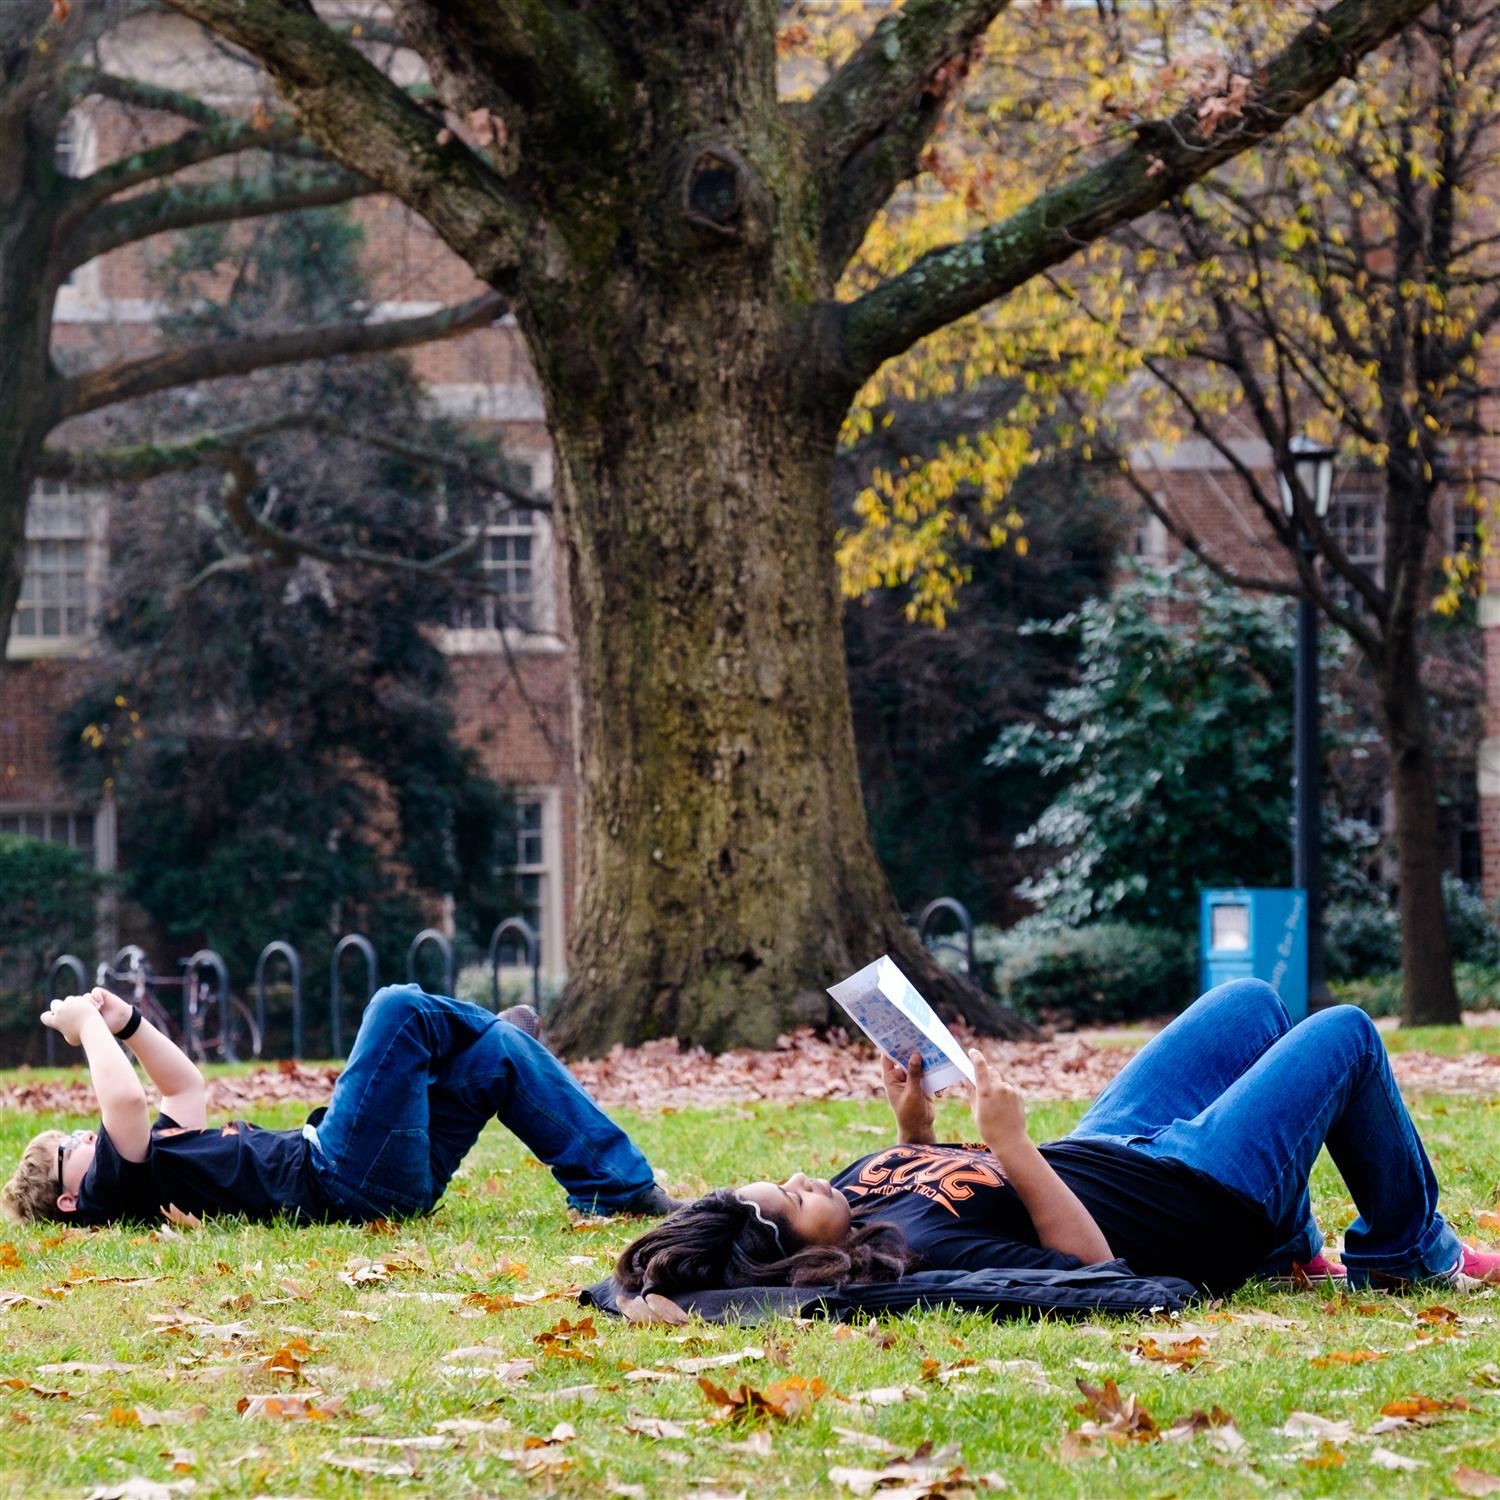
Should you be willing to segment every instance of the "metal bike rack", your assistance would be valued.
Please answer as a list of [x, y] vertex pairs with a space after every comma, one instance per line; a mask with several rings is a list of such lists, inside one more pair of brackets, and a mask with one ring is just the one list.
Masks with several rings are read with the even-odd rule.
[[[924, 907], [915, 924], [918, 937], [933, 953], [952, 952], [962, 957], [965, 963], [965, 977], [978, 984], [975, 953], [973, 922], [965, 906], [954, 898], [938, 897]], [[962, 943], [951, 936], [930, 940], [930, 929], [934, 919], [945, 913], [953, 915], [958, 921], [962, 937]]]
[[219, 952], [203, 948], [179, 963], [184, 972], [184, 983], [182, 988], [183, 1036], [185, 1040], [194, 1038], [193, 1021], [188, 980], [201, 968], [208, 968], [214, 971], [218, 998], [223, 1020], [223, 1054], [225, 1061], [232, 1063], [238, 1061], [234, 1051], [230, 1015], [230, 985], [227, 966]]
[[146, 966], [147, 956], [144, 949], [135, 944], [126, 944], [117, 951], [110, 961], [101, 960], [96, 968], [96, 984], [102, 985], [112, 976], [124, 976], [139, 966]]
[[254, 978], [256, 997], [256, 1018], [262, 1039], [267, 1035], [266, 1024], [267, 990], [265, 971], [269, 962], [278, 956], [285, 960], [291, 988], [292, 1057], [301, 1060], [303, 1049], [302, 1016], [302, 965], [298, 950], [286, 940], [274, 940], [265, 946], [257, 959]]
[[487, 959], [491, 975], [492, 1010], [499, 1011], [499, 952], [501, 944], [508, 937], [524, 946], [532, 976], [533, 1005], [540, 1011], [539, 941], [537, 933], [525, 919], [518, 915], [503, 919], [494, 929], [488, 944]]
[[[46, 988], [49, 999], [56, 997], [56, 978], [65, 969], [71, 970], [77, 980], [76, 993], [82, 993], [89, 988], [87, 971], [82, 960], [72, 954], [64, 954], [55, 959], [50, 966], [47, 974]], [[56, 1033], [48, 1026], [45, 1039], [46, 1061], [49, 1067], [55, 1065], [55, 1051]]]
[[442, 993], [449, 996], [454, 995], [455, 973], [455, 959], [453, 943], [447, 935], [435, 928], [428, 928], [421, 931], [413, 940], [409, 947], [407, 957], [407, 983], [417, 984], [417, 956], [423, 946], [430, 943], [436, 945], [442, 958], [444, 987]]
[[345, 1056], [342, 1044], [341, 1007], [343, 994], [340, 965], [343, 954], [351, 948], [359, 952], [364, 959], [367, 983], [367, 1002], [378, 986], [376, 951], [367, 938], [359, 934], [348, 934], [340, 939], [333, 950], [330, 967], [331, 1045], [334, 1057]]

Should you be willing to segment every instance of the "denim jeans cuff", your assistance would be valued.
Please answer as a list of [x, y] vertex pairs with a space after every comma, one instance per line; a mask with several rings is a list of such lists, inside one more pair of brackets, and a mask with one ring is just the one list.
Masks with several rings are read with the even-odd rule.
[[1432, 1222], [1411, 1251], [1403, 1256], [1374, 1255], [1345, 1249], [1342, 1256], [1351, 1289], [1369, 1286], [1372, 1275], [1414, 1281], [1440, 1281], [1458, 1264], [1462, 1251], [1462, 1244], [1457, 1234], [1439, 1213], [1435, 1213]]
[[644, 1193], [648, 1192], [655, 1184], [654, 1177], [629, 1189], [583, 1195], [568, 1193], [566, 1200], [568, 1207], [588, 1216], [605, 1216], [625, 1211]]

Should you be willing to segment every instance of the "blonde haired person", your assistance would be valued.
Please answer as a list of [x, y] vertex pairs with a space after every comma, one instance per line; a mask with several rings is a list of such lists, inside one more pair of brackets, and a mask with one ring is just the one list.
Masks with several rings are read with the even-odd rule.
[[[520, 1027], [478, 1006], [406, 985], [386, 987], [373, 996], [329, 1104], [299, 1129], [273, 1130], [238, 1121], [208, 1128], [204, 1079], [192, 1061], [128, 1002], [104, 989], [53, 1001], [41, 1022], [85, 1053], [101, 1116], [99, 1130], [43, 1131], [27, 1145], [15, 1173], [0, 1191], [0, 1210], [11, 1219], [58, 1219], [82, 1225], [154, 1221], [172, 1205], [182, 1212], [358, 1222], [429, 1213], [488, 1119], [494, 1115], [552, 1170], [572, 1205], [586, 1212], [661, 1214], [677, 1205], [655, 1184], [650, 1165], [624, 1132], [607, 1118], [545, 1047]], [[122, 1040], [163, 1095], [155, 1121]]]

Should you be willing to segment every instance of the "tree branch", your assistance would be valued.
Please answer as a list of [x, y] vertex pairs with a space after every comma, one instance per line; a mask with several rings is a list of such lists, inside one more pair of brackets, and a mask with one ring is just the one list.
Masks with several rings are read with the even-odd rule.
[[299, 0], [168, 0], [172, 7], [249, 51], [273, 77], [289, 106], [328, 155], [406, 201], [491, 286], [509, 286], [541, 217], [517, 188], [343, 38]]
[[1360, 57], [1392, 35], [1424, 9], [1424, 0], [1344, 0], [1315, 18], [1265, 68], [1257, 70], [1239, 118], [1207, 131], [1200, 120], [1201, 101], [1186, 106], [1170, 119], [1138, 127], [1134, 142], [1102, 163], [1041, 196], [1015, 214], [959, 243], [929, 252], [908, 269], [843, 308], [846, 374], [856, 385], [923, 336], [985, 305], [1119, 225], [1157, 208], [1216, 167], [1267, 138], [1333, 83], [1353, 72]]
[[75, 66], [68, 71], [69, 96], [75, 101], [92, 96], [104, 98], [131, 107], [159, 113], [173, 114], [203, 127], [211, 127], [230, 122], [229, 117], [194, 95], [140, 79], [116, 74], [97, 68]]
[[483, 536], [479, 531], [430, 559], [423, 560], [361, 548], [321, 544], [283, 530], [255, 511], [250, 501], [257, 478], [254, 465], [245, 455], [231, 451], [222, 456], [225, 474], [221, 491], [230, 522], [248, 539], [287, 563], [300, 556], [331, 563], [350, 563], [396, 571], [429, 575], [449, 569], [475, 552]]
[[938, 109], [961, 77], [962, 69], [943, 85], [934, 84], [934, 77], [948, 62], [960, 58], [1005, 7], [1009, 0], [909, 0], [901, 9], [884, 17], [864, 42], [813, 97], [807, 109], [808, 137], [829, 173], [838, 173], [857, 153], [910, 110]]
[[228, 338], [161, 353], [64, 380], [58, 386], [51, 424], [117, 403], [196, 382], [245, 374], [258, 370], [325, 357], [381, 353], [441, 340], [487, 326], [503, 314], [505, 304], [496, 294], [487, 293], [468, 302], [427, 315], [383, 322], [356, 322], [318, 326], [244, 339]]
[[487, 108], [512, 116], [510, 124], [524, 123], [527, 134], [548, 133], [562, 137], [573, 150], [585, 139], [608, 144], [614, 110], [622, 89], [621, 68], [588, 5], [518, 4], [507, 0], [394, 0], [392, 10], [405, 35], [428, 62], [442, 97], [455, 108]]
[[93, 485], [138, 483], [170, 473], [222, 462], [224, 455], [241, 451], [257, 440], [295, 430], [350, 440], [414, 463], [441, 469], [502, 496], [513, 508], [550, 513], [551, 500], [518, 487], [502, 469], [496, 469], [466, 450], [443, 450], [372, 429], [332, 420], [316, 412], [290, 411], [262, 419], [235, 424], [168, 443], [145, 442], [112, 448], [75, 450], [44, 448], [35, 466], [35, 477]]
[[820, 259], [831, 284], [838, 278], [863, 241], [872, 221], [899, 185], [917, 174], [923, 149], [942, 118], [944, 100], [926, 93], [856, 154], [829, 185], [821, 209]]
[[289, 116], [279, 116], [271, 120], [228, 119], [199, 130], [188, 131], [170, 141], [120, 158], [70, 184], [70, 203], [63, 222], [70, 225], [76, 216], [124, 191], [173, 174], [203, 162], [250, 150], [274, 151], [280, 155], [322, 161], [322, 154], [301, 137], [300, 126]]
[[272, 214], [345, 203], [370, 191], [370, 183], [352, 174], [332, 169], [252, 182], [218, 181], [172, 186], [157, 192], [139, 194], [97, 209], [67, 243], [62, 257], [69, 270], [117, 248], [160, 234], [208, 224], [221, 224]]

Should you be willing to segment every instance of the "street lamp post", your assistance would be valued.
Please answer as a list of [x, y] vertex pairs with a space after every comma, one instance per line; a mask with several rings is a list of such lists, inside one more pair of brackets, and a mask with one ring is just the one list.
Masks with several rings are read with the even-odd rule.
[[[1294, 884], [1305, 891], [1307, 902], [1307, 979], [1309, 1012], [1330, 1004], [1325, 978], [1321, 867], [1320, 712], [1318, 669], [1319, 610], [1305, 591], [1298, 599], [1295, 683], [1294, 781]], [[1327, 516], [1331, 497], [1334, 449], [1305, 435], [1296, 435], [1288, 443], [1290, 463], [1319, 520]], [[1302, 556], [1310, 566], [1319, 549], [1295, 508], [1293, 488], [1285, 471], [1279, 475], [1281, 499]]]

